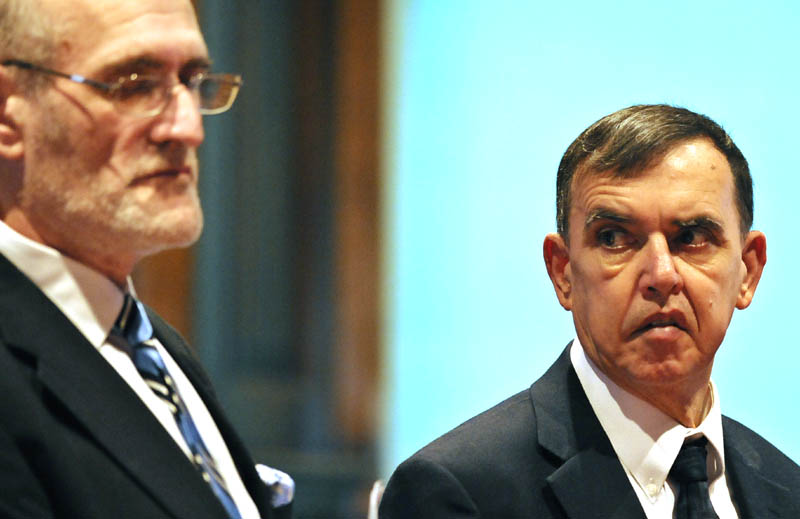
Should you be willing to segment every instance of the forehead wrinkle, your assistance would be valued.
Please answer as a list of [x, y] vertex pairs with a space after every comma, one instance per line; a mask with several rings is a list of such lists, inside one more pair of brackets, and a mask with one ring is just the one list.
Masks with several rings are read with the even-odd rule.
[[181, 67], [188, 63], [200, 63], [204, 65], [210, 64], [210, 58], [204, 41], [200, 34], [199, 47], [193, 48], [172, 46], [164, 47], [163, 42], [156, 40], [143, 40], [131, 38], [127, 41], [128, 45], [124, 45], [117, 41], [102, 53], [93, 55], [91, 60], [100, 70], [107, 71], [136, 67], [158, 69], [165, 68], [173, 63], [177, 63]]
[[44, 0], [48, 2], [60, 2], [49, 9], [60, 17], [60, 24], [70, 27], [59, 48], [58, 62], [62, 64], [83, 63], [84, 70], [77, 71], [87, 76], [99, 70], [106, 70], [106, 63], [120, 63], [139, 52], [143, 55], [157, 56], [159, 61], [178, 63], [201, 57], [208, 59], [208, 50], [191, 4], [188, 0], [139, 0], [135, 3], [128, 0], [69, 0], [74, 4], [72, 9], [64, 9], [66, 0]]

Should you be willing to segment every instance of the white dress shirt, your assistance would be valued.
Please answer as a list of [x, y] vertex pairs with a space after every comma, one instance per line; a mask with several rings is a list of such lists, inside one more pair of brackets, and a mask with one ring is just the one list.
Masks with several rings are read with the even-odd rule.
[[737, 519], [738, 515], [729, 490], [725, 474], [724, 451], [721, 415], [718, 395], [715, 385], [711, 382], [712, 407], [702, 423], [694, 428], [687, 428], [657, 408], [618, 386], [596, 367], [586, 355], [577, 337], [570, 350], [571, 361], [589, 401], [612, 445], [646, 514], [648, 519], [672, 519], [677, 490], [667, 479], [669, 471], [686, 438], [704, 435], [708, 440], [708, 457], [709, 491], [712, 504], [720, 519]]
[[[19, 234], [0, 220], [0, 252], [31, 280], [61, 311], [120, 375], [153, 414], [190, 460], [191, 454], [171, 412], [164, 401], [153, 393], [139, 373], [128, 353], [108, 341], [109, 333], [122, 307], [124, 294], [110, 279], [84, 265], [61, 254], [56, 250], [33, 241]], [[231, 496], [244, 519], [258, 519], [261, 515], [243, 483], [225, 443], [208, 410], [192, 385], [164, 347], [156, 340], [156, 346], [210, 453], [217, 465]], [[128, 289], [133, 292], [132, 285], [128, 279]]]

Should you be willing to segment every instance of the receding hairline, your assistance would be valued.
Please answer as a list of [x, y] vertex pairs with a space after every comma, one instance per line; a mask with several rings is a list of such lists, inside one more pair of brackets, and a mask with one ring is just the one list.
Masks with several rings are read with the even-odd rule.
[[653, 151], [642, 161], [631, 167], [619, 168], [599, 166], [592, 158], [603, 154], [610, 144], [607, 143], [604, 147], [594, 151], [577, 165], [572, 176], [571, 187], [575, 186], [575, 181], [590, 176], [606, 176], [620, 178], [635, 178], [661, 163], [667, 156], [680, 147], [695, 142], [704, 142], [710, 145], [714, 150], [720, 154], [733, 176], [731, 164], [724, 153], [708, 135], [695, 135], [664, 143]]
[[49, 60], [56, 46], [57, 34], [56, 24], [52, 23], [52, 13], [45, 9], [41, 0], [3, 0], [4, 4], [0, 9], [0, 59], [14, 59], [33, 60], [40, 62]]
[[573, 180], [580, 167], [583, 178], [595, 172], [616, 171], [620, 176], [628, 175], [647, 168], [675, 147], [686, 141], [704, 137], [710, 139], [714, 145], [726, 158], [734, 178], [737, 207], [742, 231], [751, 229], [753, 214], [753, 184], [746, 158], [723, 128], [707, 116], [682, 107], [661, 104], [633, 105], [602, 117], [589, 126], [570, 144], [559, 162], [556, 185], [556, 219], [558, 232], [564, 236], [568, 235], [569, 225], [568, 213], [570, 208]]
[[[575, 194], [582, 183], [594, 178], [605, 179], [617, 179], [622, 180], [635, 179], [643, 175], [649, 170], [658, 166], [672, 153], [681, 147], [693, 143], [705, 143], [722, 158], [730, 178], [731, 194], [738, 219], [737, 224], [741, 238], [745, 238], [750, 230], [742, 225], [741, 210], [737, 198], [737, 190], [735, 174], [729, 159], [712, 138], [706, 135], [695, 135], [667, 143], [648, 156], [646, 160], [636, 167], [625, 168], [621, 170], [617, 168], [591, 168], [591, 156], [580, 162], [574, 171], [569, 185], [570, 214], [574, 208]], [[570, 215], [566, 214], [567, 223], [565, 240], [569, 242], [569, 232], [575, 222], [570, 222]], [[604, 153], [602, 148], [595, 151], [599, 154]]]
[[[96, 19], [100, 19], [105, 12], [104, 6], [109, 7], [115, 4], [125, 6], [130, 0], [57, 0], [0, 0], [7, 1], [35, 2], [36, 6], [35, 10], [41, 19], [50, 22], [41, 24], [46, 26], [49, 46], [47, 57], [13, 56], [19, 59], [29, 60], [41, 64], [56, 67], [63, 59], [69, 59], [70, 53], [76, 46], [80, 46], [82, 39], [81, 32], [85, 30], [86, 25]], [[182, 5], [192, 16], [199, 32], [200, 26], [193, 0], [166, 0], [172, 5]], [[165, 0], [152, 0], [155, 7], [165, 6]]]

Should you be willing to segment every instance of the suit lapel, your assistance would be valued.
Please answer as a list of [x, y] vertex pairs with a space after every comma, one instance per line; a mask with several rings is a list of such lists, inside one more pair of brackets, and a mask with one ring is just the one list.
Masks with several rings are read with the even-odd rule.
[[726, 472], [734, 499], [739, 509], [741, 519], [765, 519], [786, 517], [786, 510], [793, 510], [793, 503], [792, 492], [798, 489], [789, 489], [774, 482], [765, 476], [765, 472], [760, 454], [751, 445], [746, 438], [741, 438], [729, 424], [727, 418], [723, 418], [723, 430], [725, 446], [725, 452]]
[[531, 396], [536, 414], [537, 436], [540, 446], [564, 462], [546, 479], [556, 498], [570, 519], [595, 519], [599, 517], [614, 519], [644, 518], [645, 514], [622, 467], [602, 427], [594, 414], [570, 362], [569, 345], [558, 360], [531, 389]]
[[587, 449], [579, 452], [565, 461], [562, 465], [546, 479], [557, 498], [569, 517], [574, 519], [585, 518], [629, 519], [639, 517], [644, 518], [644, 513], [636, 497], [629, 481], [622, 470], [619, 461], [613, 456], [591, 449]]
[[0, 257], [0, 327], [3, 337], [9, 346], [23, 351], [37, 359], [37, 374], [42, 384], [106, 451], [130, 474], [131, 478], [176, 518], [195, 519], [224, 517], [224, 510], [172, 439], [118, 374], [55, 306], [23, 275], [4, 258]]

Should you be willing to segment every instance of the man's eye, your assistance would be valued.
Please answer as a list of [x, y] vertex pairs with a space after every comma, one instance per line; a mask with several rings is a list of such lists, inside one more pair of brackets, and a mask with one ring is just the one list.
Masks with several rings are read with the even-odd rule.
[[160, 82], [156, 79], [144, 77], [131, 77], [119, 82], [114, 95], [121, 100], [139, 97], [145, 97], [150, 95], [158, 89]]
[[204, 76], [208, 75], [208, 70], [204, 69], [200, 70], [193, 70], [180, 73], [180, 79], [183, 84], [187, 84], [196, 83], [200, 81]]
[[625, 243], [625, 232], [620, 229], [603, 229], [597, 233], [597, 240], [599, 245], [610, 248], [622, 247]]
[[703, 245], [710, 240], [707, 234], [701, 230], [695, 229], [685, 229], [678, 234], [677, 239], [678, 243], [685, 246], [693, 246], [695, 247]]

